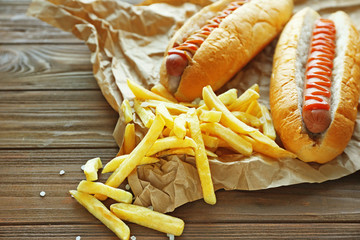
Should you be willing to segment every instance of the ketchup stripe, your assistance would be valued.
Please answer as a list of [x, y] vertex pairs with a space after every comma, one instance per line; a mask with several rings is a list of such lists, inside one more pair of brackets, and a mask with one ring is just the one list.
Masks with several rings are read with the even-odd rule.
[[197, 50], [210, 34], [214, 29], [218, 28], [223, 19], [225, 18], [238, 8], [247, 2], [247, 0], [242, 0], [240, 1], [236, 1], [232, 2], [220, 13], [215, 17], [207, 21], [207, 24], [197, 31], [181, 44], [172, 48], [168, 51], [168, 55], [173, 54], [177, 54], [184, 58], [189, 57], [189, 54], [194, 55]]
[[333, 64], [333, 60], [335, 56], [335, 28], [334, 24], [331, 20], [319, 19], [315, 24], [313, 31], [313, 35], [310, 52], [306, 69], [305, 89], [307, 89], [304, 94], [304, 103], [303, 110], [311, 110], [320, 109], [329, 110], [330, 108], [329, 100], [331, 96], [330, 88], [331, 86], [331, 79]]

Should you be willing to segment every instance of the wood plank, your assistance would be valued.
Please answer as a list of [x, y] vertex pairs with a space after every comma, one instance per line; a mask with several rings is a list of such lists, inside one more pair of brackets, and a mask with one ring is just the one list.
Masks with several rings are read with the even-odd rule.
[[92, 65], [90, 62], [90, 52], [85, 44], [77, 45], [72, 44], [68, 45], [38, 44], [33, 44], [29, 45], [0, 45], [0, 74], [1, 78], [0, 85], [0, 90], [37, 90], [90, 89], [99, 89], [92, 72]]
[[9, 44], [32, 43], [60, 43], [58, 44], [70, 43], [81, 44], [83, 42], [70, 33], [54, 27], [36, 18], [26, 15], [27, 10], [31, 1], [28, 0], [24, 1], [0, 1], [0, 44]]
[[5, 91], [0, 94], [0, 148], [62, 148], [66, 147], [70, 148], [79, 147], [85, 148], [92, 147], [117, 147], [112, 135], [113, 131], [118, 118], [118, 114], [112, 110], [103, 97], [100, 91], [85, 91]]
[[[88, 159], [95, 157], [101, 157], [104, 164], [116, 155], [117, 148], [103, 148], [99, 149], [44, 149], [22, 150], [0, 150], [0, 202], [0, 222], [5, 222], [9, 224], [49, 223], [54, 224], [65, 224], [70, 222], [76, 224], [95, 224], [94, 219], [90, 217], [85, 209], [69, 196], [68, 190], [75, 189], [80, 180], [84, 180], [84, 175], [80, 168]], [[181, 218], [188, 223], [259, 223], [308, 222], [360, 222], [360, 174], [356, 173], [338, 180], [330, 181], [320, 184], [303, 184], [258, 191], [217, 191], [218, 204], [212, 206], [205, 204], [203, 200], [199, 200], [180, 207], [170, 214]], [[110, 174], [100, 175], [99, 181], [104, 182]], [[47, 193], [43, 199], [39, 194], [41, 190]], [[58, 175], [62, 168], [66, 173], [62, 176]], [[114, 201], [110, 200], [104, 203], [108, 206]]]
[[[233, 223], [225, 224], [221, 223], [207, 224], [199, 224], [187, 223], [182, 236], [174, 238], [183, 240], [190, 239], [202, 240], [213, 239], [301, 239], [360, 239], [360, 223], [340, 223], [332, 224], [330, 229], [328, 224], [317, 223], [315, 224], [273, 224], [269, 223], [263, 224], [251, 224]], [[33, 239], [50, 240], [74, 239], [79, 235], [81, 239], [92, 240], [113, 240], [118, 239], [112, 232], [103, 225], [99, 224], [93, 224], [91, 225], [45, 225], [7, 226], [0, 226], [0, 235], [5, 239], [24, 239], [29, 240]], [[133, 224], [129, 224], [131, 231], [131, 236], [135, 236], [137, 240], [165, 240], [169, 239], [165, 234]]]

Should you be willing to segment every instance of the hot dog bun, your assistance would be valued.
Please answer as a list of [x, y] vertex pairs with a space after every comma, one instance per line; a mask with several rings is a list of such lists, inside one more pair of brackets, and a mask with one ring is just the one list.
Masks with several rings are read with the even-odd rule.
[[170, 41], [165, 53], [164, 60], [160, 70], [160, 82], [172, 92], [179, 101], [190, 101], [201, 96], [202, 88], [210, 84], [215, 91], [222, 86], [229, 80], [259, 52], [276, 37], [291, 16], [293, 7], [293, 0], [278, 0], [274, 1], [264, 0], [253, 0], [244, 4], [221, 22], [218, 28], [212, 31], [208, 38], [204, 41], [190, 60], [188, 64], [180, 78], [172, 78], [167, 73], [165, 60], [167, 56], [167, 52], [176, 44], [180, 44], [192, 34], [206, 24], [206, 21], [215, 16], [229, 4], [232, 0], [221, 0], [205, 7], [189, 19], [176, 33]]
[[343, 152], [352, 135], [356, 118], [360, 86], [360, 44], [359, 35], [348, 15], [340, 11], [333, 14], [329, 17], [335, 24], [336, 30], [336, 52], [334, 63], [331, 89], [332, 93], [330, 109], [332, 121], [328, 129], [320, 134], [311, 134], [304, 126], [301, 110], [305, 67], [308, 54], [312, 28], [316, 19], [320, 18], [319, 14], [309, 8], [305, 8], [293, 16], [282, 32], [275, 51], [270, 88], [270, 101], [271, 111], [275, 128], [285, 148], [296, 154], [298, 158], [306, 162], [313, 162], [324, 163], [330, 161]]

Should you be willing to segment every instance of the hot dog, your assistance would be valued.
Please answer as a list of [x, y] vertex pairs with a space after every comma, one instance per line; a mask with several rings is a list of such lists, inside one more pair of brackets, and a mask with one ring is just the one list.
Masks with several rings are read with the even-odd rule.
[[292, 0], [279, 0], [275, 1], [261, 0], [221, 0], [203, 8], [189, 19], [175, 34], [170, 41], [165, 53], [163, 62], [160, 69], [160, 82], [171, 91], [178, 100], [183, 101], [190, 101], [201, 96], [202, 88], [210, 84], [215, 91], [222, 86], [229, 80], [259, 52], [278, 35], [292, 14], [293, 4]]
[[306, 162], [313, 162], [324, 163], [330, 161], [343, 152], [352, 135], [357, 114], [360, 86], [360, 43], [359, 34], [346, 13], [339, 11], [330, 15], [327, 19], [321, 18], [319, 14], [310, 8], [305, 8], [294, 15], [284, 29], [279, 39], [275, 52], [273, 64], [273, 71], [270, 84], [270, 105], [274, 126], [285, 148], [296, 154], [298, 158]]

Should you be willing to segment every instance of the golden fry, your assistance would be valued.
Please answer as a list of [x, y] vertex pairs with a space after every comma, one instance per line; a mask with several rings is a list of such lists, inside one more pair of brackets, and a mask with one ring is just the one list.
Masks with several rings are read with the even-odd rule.
[[257, 100], [253, 100], [248, 107], [245, 112], [254, 116], [256, 116], [261, 115], [261, 111], [260, 106]]
[[174, 125], [174, 121], [173, 117], [172, 117], [167, 109], [164, 104], [160, 104], [156, 106], [156, 114], [160, 114], [163, 118], [165, 122], [165, 126], [171, 129], [172, 129]]
[[204, 134], [202, 134], [202, 139], [203, 137], [204, 144], [207, 148], [216, 149], [218, 147], [219, 143], [219, 138], [212, 136]]
[[257, 84], [255, 84], [253, 85], [249, 88], [257, 92], [258, 94], [259, 92], [259, 85]]
[[140, 85], [134, 82], [127, 79], [127, 84], [130, 89], [133, 93], [137, 99], [147, 100], [148, 99], [152, 99], [161, 101], [170, 102], [169, 100], [157, 94], [146, 89]]
[[171, 137], [161, 138], [163, 139], [158, 139], [154, 142], [152, 146], [148, 152], [146, 156], [152, 156], [158, 152], [159, 152], [163, 151], [167, 149], [178, 148], [183, 148], [190, 147], [195, 149], [196, 148], [196, 144], [194, 140], [190, 138], [186, 137], [183, 139], [181, 139], [175, 136], [169, 136]]
[[186, 135], [186, 115], [182, 114], [181, 114], [175, 118], [174, 121], [173, 131], [174, 135], [178, 137], [179, 138], [183, 139]]
[[238, 133], [245, 134], [255, 131], [257, 131], [258, 130], [247, 125], [235, 117], [227, 108], [217, 97], [213, 91], [210, 86], [208, 86], [203, 88], [203, 98], [205, 102], [209, 109], [215, 109], [218, 111], [222, 112], [222, 116], [220, 121], [224, 126], [228, 127], [234, 131]]
[[234, 116], [243, 122], [250, 126], [257, 128], [261, 127], [262, 123], [259, 118], [256, 117], [252, 115], [245, 112], [236, 111], [232, 111], [234, 112], [231, 112]]
[[178, 218], [168, 215], [151, 210], [145, 207], [129, 204], [121, 203], [117, 203], [110, 206], [111, 211], [121, 219], [149, 228], [162, 232], [175, 235], [175, 236], [179, 236], [182, 234], [184, 227], [184, 221]]
[[134, 108], [136, 113], [139, 117], [142, 122], [146, 128], [149, 128], [152, 124], [155, 117], [154, 113], [149, 109], [147, 109], [141, 106], [141, 104], [136, 98], [134, 101]]
[[104, 224], [112, 231], [122, 240], [128, 240], [130, 236], [130, 230], [127, 225], [114, 214], [107, 209], [102, 203], [93, 196], [88, 194], [73, 190], [69, 190], [70, 194], [83, 206], [94, 216]]
[[[144, 137], [132, 152], [130, 153], [128, 158], [126, 158], [107, 180], [105, 184], [112, 187], [118, 187], [135, 168], [140, 164], [142, 160], [151, 148], [153, 144], [160, 135], [164, 127], [165, 123], [160, 115], [156, 115], [153, 123]], [[101, 196], [96, 196], [99, 197]]]
[[195, 159], [198, 172], [205, 202], [209, 204], [216, 204], [216, 197], [212, 180], [211, 175], [209, 163], [205, 149], [204, 143], [201, 132], [199, 120], [194, 109], [191, 109], [187, 114], [187, 119], [190, 131], [191, 138], [195, 141], [197, 146], [195, 150]]
[[261, 117], [263, 121], [263, 134], [267, 136], [273, 140], [277, 139], [276, 138], [276, 133], [272, 120], [270, 113], [266, 106], [262, 104], [260, 104], [261, 114], [262, 112], [262, 117]]
[[248, 107], [252, 101], [256, 100], [260, 97], [259, 93], [254, 90], [250, 88], [249, 88], [232, 103], [228, 108], [231, 111], [245, 111]]
[[185, 147], [187, 148], [175, 148], [162, 151], [155, 154], [155, 157], [163, 157], [171, 155], [184, 155], [195, 156], [195, 152], [193, 148], [189, 147]]
[[124, 154], [128, 154], [135, 148], [136, 144], [135, 127], [136, 126], [132, 123], [128, 123], [125, 128], [125, 130], [123, 142], [123, 148]]
[[202, 123], [200, 126], [202, 131], [209, 133], [209, 134], [217, 136], [227, 142], [231, 147], [232, 148], [238, 152], [246, 156], [250, 156], [252, 152], [252, 144], [236, 133], [234, 132], [230, 129], [225, 127], [218, 123]]
[[199, 117], [200, 121], [207, 122], [219, 122], [221, 118], [222, 113], [218, 111], [210, 110], [211, 111], [206, 110], [202, 110], [200, 111], [200, 115]]
[[131, 203], [132, 201], [132, 197], [133, 197], [131, 193], [118, 188], [115, 188], [111, 187], [99, 182], [91, 182], [83, 180], [79, 184], [77, 188], [77, 192], [78, 191], [90, 194], [101, 194], [111, 198], [117, 201], [118, 202]]
[[94, 158], [87, 161], [84, 167], [84, 171], [87, 181], [95, 181], [98, 179], [98, 175], [97, 173], [100, 168], [102, 168], [102, 163], [100, 158]]
[[225, 92], [219, 95], [218, 97], [223, 104], [225, 105], [229, 105], [236, 101], [237, 97], [237, 93], [238, 93], [237, 89], [230, 89]]
[[133, 119], [131, 107], [128, 99], [127, 99], [123, 100], [123, 101], [121, 105], [121, 109], [124, 114], [125, 122], [126, 124], [132, 121], [133, 121]]
[[151, 92], [155, 92], [154, 93], [159, 95], [167, 99], [172, 102], [177, 102], [177, 101], [173, 95], [161, 84], [157, 84], [155, 85], [151, 88]]
[[[130, 156], [127, 154], [125, 155], [118, 156], [113, 159], [107, 163], [104, 167], [102, 171], [102, 173], [106, 173], [115, 171], [126, 158]], [[158, 162], [160, 161], [158, 158], [154, 157], [146, 157], [142, 158], [139, 165], [149, 164]]]
[[271, 146], [267, 144], [261, 143], [263, 142], [258, 142], [250, 137], [249, 136], [245, 136], [245, 137], [248, 141], [252, 143], [254, 151], [262, 154], [276, 159], [287, 158], [296, 158], [296, 155], [278, 146]]
[[156, 100], [147, 100], [141, 103], [142, 108], [143, 107], [151, 107], [156, 108], [159, 104], [163, 104], [167, 108], [169, 112], [173, 114], [178, 114], [185, 113], [190, 109], [182, 104], [169, 102], [164, 102]]

